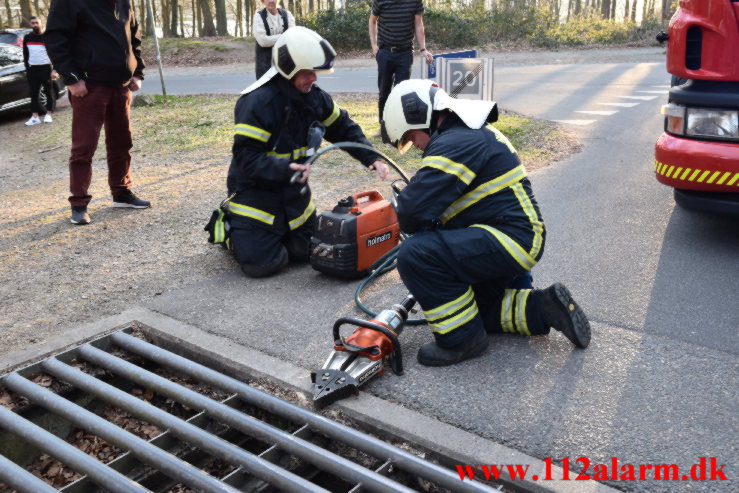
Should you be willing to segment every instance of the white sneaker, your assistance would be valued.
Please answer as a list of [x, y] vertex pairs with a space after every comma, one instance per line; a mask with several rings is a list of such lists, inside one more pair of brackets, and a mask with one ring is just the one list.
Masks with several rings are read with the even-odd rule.
[[34, 117], [32, 116], [25, 124], [26, 126], [30, 126], [38, 124], [42, 123], [41, 122], [41, 121], [38, 117]]
[[49, 123], [53, 122], [52, 116], [51, 115], [47, 113], [44, 117], [43, 122], [45, 123]]

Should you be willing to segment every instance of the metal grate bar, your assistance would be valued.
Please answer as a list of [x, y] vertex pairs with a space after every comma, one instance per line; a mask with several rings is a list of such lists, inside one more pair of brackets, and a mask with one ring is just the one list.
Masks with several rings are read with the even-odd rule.
[[[137, 493], [148, 492], [148, 490], [117, 472], [111, 470], [101, 463], [54, 435], [2, 406], [0, 406], [0, 426], [24, 439], [35, 447], [64, 462], [76, 471], [87, 474], [99, 485], [114, 493]], [[37, 386], [17, 374], [10, 374], [6, 376], [6, 383], [16, 379], [20, 379], [33, 386]], [[10, 479], [0, 474], [2, 480], [10, 483]], [[61, 399], [66, 400], [48, 391], [43, 390]]]
[[[123, 473], [129, 472], [135, 469], [140, 463], [131, 452], [126, 452], [105, 465], [110, 468]], [[168, 430], [148, 440], [149, 443], [169, 453], [173, 453], [181, 442]], [[62, 492], [75, 493], [79, 493], [96, 490], [89, 485], [90, 479], [86, 475], [58, 490]], [[200, 428], [205, 428], [212, 421], [202, 412], [194, 415], [186, 421]], [[232, 395], [222, 401], [226, 405], [238, 405], [242, 402], [237, 396]], [[224, 478], [220, 480], [229, 484]]]
[[361, 483], [369, 491], [383, 493], [405, 492], [412, 493], [413, 490], [307, 441], [296, 437], [277, 428], [235, 410], [218, 402], [96, 348], [87, 344], [79, 347], [79, 355], [102, 368], [111, 371], [143, 386], [175, 400], [193, 409], [201, 410], [219, 421], [251, 435], [264, 442], [274, 443], [282, 449], [350, 483]]
[[[259, 480], [256, 480], [250, 476], [242, 468], [238, 468], [221, 479], [226, 483], [237, 487], [242, 490], [249, 491], [253, 491], [266, 484]], [[273, 463], [278, 463], [286, 454], [280, 452], [278, 448], [273, 445], [261, 453], [259, 456]], [[313, 436], [306, 424], [291, 434], [297, 437], [306, 440]], [[247, 484], [252, 485], [246, 487], [242, 486]]]
[[332, 421], [320, 415], [279, 399], [211, 369], [122, 332], [118, 332], [111, 335], [112, 340], [122, 348], [209, 384], [238, 395], [247, 402], [297, 423], [307, 423], [314, 429], [334, 440], [347, 444], [377, 458], [388, 459], [398, 468], [431, 481], [456, 492], [493, 492], [497, 490], [477, 482], [460, 481], [458, 476], [448, 470], [424, 460], [356, 430]]
[[[194, 467], [111, 423], [89, 411], [82, 408], [58, 395], [35, 384], [14, 372], [5, 377], [5, 382], [10, 389], [24, 396], [75, 424], [101, 437], [120, 448], [130, 450], [139, 460], [154, 465], [163, 472], [189, 485], [211, 492], [219, 492], [235, 493], [236, 490]], [[63, 363], [53, 359], [44, 361], [43, 368], [48, 371], [58, 365], [72, 369]], [[72, 370], [88, 377], [92, 378], [78, 370]], [[58, 459], [67, 463], [66, 456]], [[103, 466], [106, 470], [111, 471], [107, 466]]]
[[[252, 454], [236, 446], [147, 403], [66, 364], [52, 358], [42, 362], [42, 368], [49, 373], [113, 405], [162, 428], [168, 428], [174, 435], [231, 464], [240, 465], [253, 474], [271, 484], [287, 491], [327, 492], [326, 490], [306, 480]], [[222, 487], [231, 488], [219, 482]]]
[[12, 461], [1, 455], [0, 456], [0, 479], [20, 493], [57, 493], [57, 490]]

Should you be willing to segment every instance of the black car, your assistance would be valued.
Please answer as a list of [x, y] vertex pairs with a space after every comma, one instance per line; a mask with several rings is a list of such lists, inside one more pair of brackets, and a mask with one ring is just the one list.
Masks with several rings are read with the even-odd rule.
[[[31, 102], [24, 63], [22, 49], [16, 46], [7, 44], [0, 44], [0, 113], [14, 109], [27, 109]], [[57, 79], [52, 83], [58, 99], [68, 91], [61, 80]], [[46, 102], [47, 96], [42, 86], [39, 97], [42, 105]]]

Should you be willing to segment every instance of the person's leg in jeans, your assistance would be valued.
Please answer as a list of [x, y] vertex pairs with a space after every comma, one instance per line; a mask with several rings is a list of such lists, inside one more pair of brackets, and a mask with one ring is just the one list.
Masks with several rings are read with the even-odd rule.
[[394, 76], [393, 87], [402, 81], [410, 79], [413, 60], [413, 52], [409, 50], [403, 52], [395, 53], [393, 70], [394, 72]]
[[92, 176], [92, 159], [96, 150], [100, 132], [106, 117], [107, 96], [111, 88], [91, 84], [87, 84], [88, 94], [82, 98], [73, 97], [70, 93], [70, 101], [72, 108], [72, 147], [69, 161], [70, 175], [70, 195], [69, 200], [72, 206], [87, 206], [91, 199], [88, 190]]
[[30, 94], [32, 114], [32, 118], [39, 118], [40, 113], [42, 116], [46, 111], [40, 106], [39, 99], [39, 93], [43, 80], [39, 78], [38, 72], [34, 66], [30, 66], [26, 73]]
[[120, 88], [110, 88], [111, 95], [108, 101], [105, 122], [106, 145], [108, 166], [108, 179], [111, 192], [114, 198], [129, 190], [131, 183], [130, 169], [131, 165], [132, 132], [130, 122], [130, 105], [132, 97], [131, 91], [126, 87]]
[[376, 58], [378, 69], [378, 88], [379, 92], [378, 105], [378, 113], [381, 126], [381, 134], [383, 143], [389, 143], [390, 141], [385, 130], [383, 119], [383, 112], [384, 106], [393, 86], [393, 81], [394, 73], [392, 65], [392, 54], [389, 50], [383, 49], [379, 49]]

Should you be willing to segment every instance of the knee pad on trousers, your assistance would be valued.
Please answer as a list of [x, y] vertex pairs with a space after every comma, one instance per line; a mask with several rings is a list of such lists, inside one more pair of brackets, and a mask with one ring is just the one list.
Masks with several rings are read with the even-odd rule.
[[241, 269], [247, 276], [255, 278], [266, 277], [275, 274], [287, 266], [289, 260], [286, 249], [282, 248], [277, 257], [272, 261], [266, 264], [260, 264], [262, 265], [243, 263], [241, 265]]

